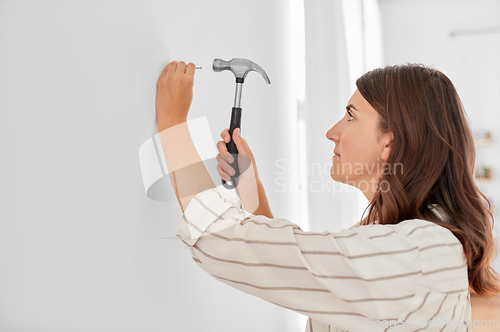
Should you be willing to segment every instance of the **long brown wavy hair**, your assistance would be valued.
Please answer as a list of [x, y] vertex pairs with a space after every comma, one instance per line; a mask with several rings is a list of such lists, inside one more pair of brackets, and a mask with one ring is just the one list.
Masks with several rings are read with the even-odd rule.
[[[500, 277], [490, 265], [497, 253], [493, 232], [494, 220], [490, 202], [478, 188], [474, 180], [475, 152], [474, 140], [460, 99], [451, 81], [440, 71], [418, 64], [406, 64], [376, 69], [365, 74], [355, 82], [360, 93], [374, 108], [380, 115], [379, 129], [382, 133], [393, 132], [394, 136], [390, 156], [385, 165], [403, 165], [400, 172], [384, 172], [380, 180], [378, 189], [369, 205], [369, 214], [360, 222], [361, 226], [375, 223], [384, 224], [395, 224], [408, 219], [424, 219], [435, 223], [450, 230], [463, 245], [468, 267], [469, 289], [472, 293], [491, 298], [500, 293]], [[449, 218], [448, 222], [440, 219], [430, 208], [436, 203]], [[387, 185], [390, 190], [384, 189], [382, 183]]]

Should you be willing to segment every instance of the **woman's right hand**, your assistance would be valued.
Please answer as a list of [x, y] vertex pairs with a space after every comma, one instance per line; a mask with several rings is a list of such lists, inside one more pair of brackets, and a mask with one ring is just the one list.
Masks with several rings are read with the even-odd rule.
[[[237, 183], [237, 187], [240, 188], [248, 187], [254, 183], [250, 182], [258, 182], [259, 179], [254, 157], [247, 143], [239, 134], [240, 129], [236, 128], [233, 133], [233, 139], [238, 150], [238, 164], [240, 172], [240, 176]], [[234, 158], [228, 151], [226, 145], [230, 140], [229, 130], [226, 128], [221, 133], [222, 141], [217, 142], [217, 148], [219, 152], [217, 159], [218, 162], [217, 169], [218, 174], [227, 182], [231, 180], [230, 176], [234, 175], [234, 169], [230, 164], [234, 162]]]

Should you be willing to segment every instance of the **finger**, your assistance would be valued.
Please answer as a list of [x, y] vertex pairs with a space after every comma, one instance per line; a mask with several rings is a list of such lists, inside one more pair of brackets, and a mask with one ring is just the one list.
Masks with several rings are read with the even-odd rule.
[[165, 72], [166, 74], [170, 73], [174, 73], [177, 65], [177, 61], [175, 60], [173, 61], [172, 61], [167, 65], [165, 69], [166, 69]]
[[194, 76], [196, 68], [196, 67], [193, 63], [189, 63], [186, 67], [186, 74], [189, 75]]
[[184, 61], [181, 61], [177, 63], [177, 68], [176, 66], [175, 74], [184, 74], [186, 70], [186, 65]]
[[219, 165], [225, 173], [230, 175], [234, 175], [235, 173], [234, 169], [222, 158], [220, 154], [217, 157], [217, 159], [219, 163]]
[[226, 144], [224, 141], [218, 141], [216, 145], [218, 150], [219, 150], [219, 153], [223, 154], [227, 154], [228, 152]]
[[173, 62], [168, 63], [163, 69], [159, 77], [158, 82], [159, 84], [163, 79], [163, 78], [167, 76], [167, 74], [169, 71], [171, 72], [173, 64], [175, 63], [175, 61], [171, 61]]
[[167, 64], [162, 71], [160, 75], [161, 76], [167, 75], [166, 74], [168, 70], [169, 64]]
[[216, 168], [218, 173], [220, 177], [224, 179], [226, 181], [231, 181], [231, 179], [229, 175], [227, 173], [223, 172], [219, 165], [218, 164]]
[[217, 144], [217, 148], [219, 151], [219, 153], [226, 161], [227, 162], [231, 164], [235, 161], [234, 160], [233, 156], [229, 153], [228, 152], [226, 145], [223, 141], [219, 141]]
[[220, 165], [217, 165], [217, 170], [220, 177], [227, 181], [230, 181], [231, 179], [230, 175], [223, 171], [220, 167]]
[[170, 67], [171, 67], [172, 62], [169, 62], [164, 68], [162, 71], [162, 74], [166, 74], [169, 68]]
[[221, 133], [221, 135], [220, 135], [223, 140], [227, 143], [230, 141], [230, 137], [228, 128], [224, 129]]

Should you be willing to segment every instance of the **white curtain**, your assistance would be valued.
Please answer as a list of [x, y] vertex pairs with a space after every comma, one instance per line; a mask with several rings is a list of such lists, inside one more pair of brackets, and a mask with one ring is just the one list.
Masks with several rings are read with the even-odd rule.
[[346, 228], [359, 221], [368, 203], [362, 192], [355, 188], [333, 181], [330, 177], [331, 158], [335, 144], [326, 139], [326, 133], [344, 114], [346, 104], [355, 89], [355, 80], [368, 70], [381, 66], [382, 53], [381, 33], [378, 4], [376, 0], [333, 0], [328, 2], [304, 1], [305, 19], [305, 41], [306, 85], [305, 110], [298, 115], [306, 124], [306, 150], [308, 171], [306, 192], [310, 230], [326, 230], [337, 231]]

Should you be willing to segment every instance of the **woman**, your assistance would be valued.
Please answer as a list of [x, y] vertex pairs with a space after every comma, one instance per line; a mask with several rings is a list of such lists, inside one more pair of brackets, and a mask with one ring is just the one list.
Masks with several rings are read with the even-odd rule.
[[[368, 215], [352, 228], [338, 232], [303, 232], [296, 224], [272, 216], [255, 167], [242, 174], [238, 187], [241, 199], [228, 197], [197, 169], [170, 174], [177, 193], [181, 182], [185, 188], [195, 174], [206, 183], [189, 195], [177, 195], [185, 213], [176, 233], [191, 250], [194, 261], [215, 278], [237, 289], [308, 316], [306, 331], [353, 331], [440, 330], [470, 331], [470, 291], [490, 298], [500, 293], [500, 278], [490, 266], [495, 254], [495, 243], [492, 235], [493, 217], [486, 206], [489, 202], [476, 186], [473, 175], [475, 153], [473, 139], [459, 98], [450, 80], [437, 70], [411, 64], [372, 70], [357, 80], [357, 89], [349, 101], [345, 116], [327, 132], [327, 138], [335, 143], [335, 155], [332, 160], [331, 176], [334, 180], [360, 188], [370, 202]], [[189, 141], [184, 125], [190, 103], [194, 65], [174, 62], [168, 65], [158, 81], [157, 116], [160, 131], [169, 132], [169, 140]], [[224, 148], [230, 137], [225, 129], [221, 135], [224, 140], [218, 143], [218, 173], [226, 179], [232, 172], [231, 157]], [[180, 155], [164, 145], [169, 170], [189, 169], [197, 158], [179, 162]], [[241, 155], [248, 157], [255, 166], [255, 161], [246, 141], [236, 131], [233, 137]], [[250, 213], [241, 206], [250, 206], [250, 196], [259, 201], [258, 208]]]

